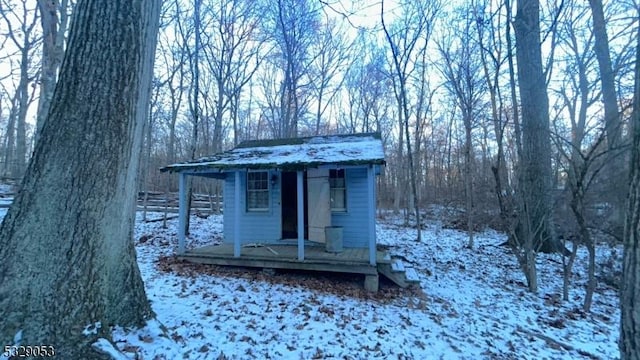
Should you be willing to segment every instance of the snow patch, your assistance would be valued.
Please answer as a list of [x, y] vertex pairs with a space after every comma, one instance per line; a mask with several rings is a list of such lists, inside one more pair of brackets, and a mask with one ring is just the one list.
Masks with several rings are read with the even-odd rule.
[[100, 337], [97, 341], [92, 344], [92, 347], [101, 352], [109, 356], [114, 360], [129, 360], [129, 357], [126, 356], [121, 352], [114, 347], [108, 340]]
[[86, 325], [82, 333], [86, 336], [95, 335], [98, 333], [99, 329], [101, 329], [102, 325], [101, 322], [96, 322], [93, 324]]

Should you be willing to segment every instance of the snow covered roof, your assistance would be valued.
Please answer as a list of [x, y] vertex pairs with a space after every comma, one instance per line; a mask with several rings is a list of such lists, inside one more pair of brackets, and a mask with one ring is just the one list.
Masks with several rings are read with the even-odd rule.
[[246, 168], [254, 169], [265, 168], [299, 169], [327, 164], [345, 165], [384, 164], [384, 153], [381, 138], [379, 133], [339, 135], [284, 139], [247, 141], [242, 143], [232, 150], [224, 152], [192, 161], [169, 165], [161, 169], [161, 171], [177, 172], [191, 170]]

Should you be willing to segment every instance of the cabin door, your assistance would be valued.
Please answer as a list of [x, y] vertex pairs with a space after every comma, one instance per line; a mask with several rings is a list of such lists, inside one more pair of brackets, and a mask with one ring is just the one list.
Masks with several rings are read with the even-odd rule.
[[[298, 213], [297, 208], [297, 172], [281, 172], [281, 200], [282, 222], [282, 239], [297, 239], [298, 235], [297, 217]], [[304, 202], [304, 209], [307, 210], [307, 198], [306, 194], [307, 190], [306, 177], [306, 172], [303, 181], [304, 186], [303, 190]], [[308, 239], [308, 217], [307, 211], [305, 211], [304, 218], [304, 237]]]
[[307, 185], [309, 228], [309, 240], [322, 243], [326, 243], [325, 236], [325, 227], [331, 226], [330, 194], [329, 173], [329, 169], [309, 169], [307, 173]]

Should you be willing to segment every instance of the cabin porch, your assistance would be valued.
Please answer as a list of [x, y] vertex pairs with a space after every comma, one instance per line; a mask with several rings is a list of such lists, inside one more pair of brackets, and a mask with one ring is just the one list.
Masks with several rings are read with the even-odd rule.
[[325, 246], [313, 245], [305, 245], [304, 250], [304, 260], [298, 260], [298, 249], [296, 245], [278, 244], [247, 244], [242, 247], [240, 256], [234, 256], [234, 244], [222, 244], [205, 246], [198, 248], [187, 250], [177, 258], [195, 263], [232, 266], [298, 270], [356, 273], [365, 275], [365, 289], [372, 291], [377, 291], [378, 285], [378, 275], [380, 264], [389, 266], [392, 258], [384, 251], [376, 251], [376, 265], [370, 265], [370, 252], [368, 248], [346, 248], [341, 252], [335, 253], [325, 251]]

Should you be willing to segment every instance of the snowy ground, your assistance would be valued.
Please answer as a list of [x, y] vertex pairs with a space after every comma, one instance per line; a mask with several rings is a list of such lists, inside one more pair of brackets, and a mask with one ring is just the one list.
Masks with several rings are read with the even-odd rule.
[[[539, 295], [529, 294], [513, 256], [501, 244], [505, 238], [491, 230], [477, 235], [475, 250], [465, 249], [466, 235], [458, 231], [438, 228], [437, 222], [428, 223], [421, 243], [415, 243], [415, 231], [402, 226], [400, 220], [390, 214], [379, 220], [377, 231], [379, 242], [417, 269], [421, 278], [421, 289], [404, 290], [382, 280], [380, 292], [374, 295], [364, 292], [362, 276], [282, 272], [270, 274], [257, 270], [188, 265], [164, 257], [172, 255], [176, 245], [176, 220], [170, 220], [167, 229], [162, 229], [162, 222], [143, 223], [139, 213], [136, 231], [138, 259], [148, 295], [158, 320], [141, 330], [115, 328], [112, 335], [119, 349], [130, 358], [155, 359], [267, 359], [308, 359], [333, 358], [356, 359], [541, 359], [618, 358], [619, 313], [616, 290], [599, 283], [591, 314], [585, 314], [580, 310], [584, 292], [586, 253], [579, 253], [569, 302], [561, 302], [561, 265], [558, 256], [539, 255]], [[222, 225], [220, 216], [211, 216], [207, 219], [192, 218], [192, 234], [189, 247], [221, 241]], [[602, 247], [598, 256], [602, 258], [609, 249]], [[147, 216], [153, 219], [162, 215], [152, 213]]]
[[8, 184], [0, 183], [0, 197], [3, 196], [7, 196], [14, 193], [14, 188], [13, 186]]
[[0, 183], [0, 212], [0, 217], [1, 220], [2, 218], [6, 212], [6, 208], [12, 203], [13, 199], [14, 191], [14, 187], [6, 184]]
[[[177, 220], [169, 220], [167, 229], [162, 229], [162, 222], [143, 222], [139, 212], [135, 236], [139, 263], [149, 299], [158, 318], [143, 329], [113, 329], [113, 338], [123, 359], [312, 359], [332, 358], [355, 359], [595, 359], [618, 359], [619, 308], [616, 290], [598, 283], [591, 314], [581, 312], [586, 276], [586, 252], [581, 250], [578, 255], [569, 302], [562, 302], [561, 262], [558, 256], [539, 255], [539, 294], [529, 294], [513, 256], [502, 246], [503, 235], [490, 231], [477, 234], [475, 250], [466, 249], [466, 233], [440, 228], [437, 221], [428, 222], [421, 244], [415, 242], [415, 230], [404, 227], [399, 219], [391, 215], [378, 220], [377, 237], [393, 254], [404, 258], [406, 264], [416, 268], [421, 278], [421, 289], [400, 289], [383, 279], [378, 294], [365, 293], [361, 276], [320, 273], [282, 272], [271, 274], [256, 270], [177, 263], [171, 257], [176, 246]], [[187, 245], [192, 247], [221, 241], [222, 219], [219, 215], [204, 219], [192, 217], [192, 234]], [[603, 262], [609, 249], [605, 246], [598, 249], [598, 263]], [[148, 219], [159, 219], [161, 214], [149, 213]], [[0, 219], [7, 210], [0, 208]]]

